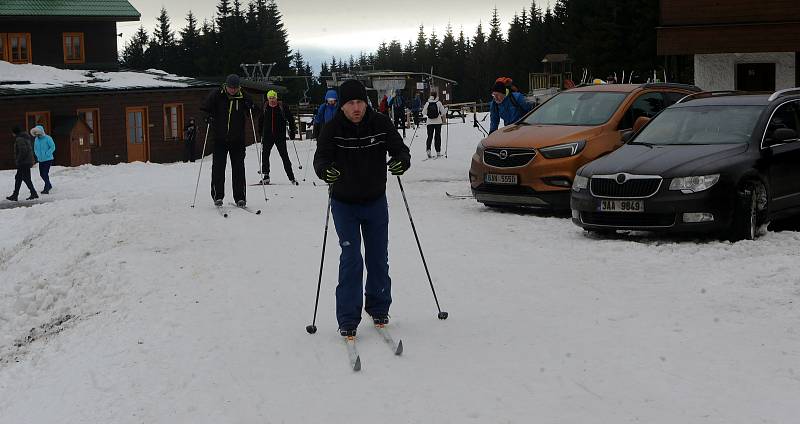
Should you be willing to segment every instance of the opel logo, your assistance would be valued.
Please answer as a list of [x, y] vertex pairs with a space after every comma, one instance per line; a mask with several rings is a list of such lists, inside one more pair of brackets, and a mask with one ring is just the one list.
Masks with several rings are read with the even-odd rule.
[[506, 150], [501, 150], [500, 153], [500, 158], [504, 160], [508, 158], [508, 151]]
[[617, 174], [616, 178], [616, 182], [619, 184], [624, 184], [627, 180], [627, 175], [625, 174], [619, 173], [621, 174]]

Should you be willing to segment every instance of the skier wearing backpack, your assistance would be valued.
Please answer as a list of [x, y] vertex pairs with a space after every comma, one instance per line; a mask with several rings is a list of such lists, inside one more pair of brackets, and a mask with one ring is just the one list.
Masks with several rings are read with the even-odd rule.
[[431, 92], [430, 97], [422, 109], [423, 113], [427, 119], [427, 129], [426, 152], [428, 158], [433, 158], [431, 151], [431, 144], [435, 136], [435, 142], [436, 158], [441, 158], [441, 138], [442, 126], [446, 121], [446, 109], [438, 99], [436, 92]]
[[491, 120], [489, 132], [491, 134], [499, 128], [499, 122], [502, 117], [505, 126], [516, 122], [531, 110], [531, 107], [521, 93], [514, 91], [510, 88], [502, 81], [497, 81], [492, 88], [491, 94], [493, 99], [490, 103], [490, 116]]
[[398, 129], [402, 128], [403, 137], [406, 138], [406, 109], [405, 100], [403, 96], [401, 90], [397, 90], [395, 96], [391, 99], [390, 104], [391, 108], [393, 112], [394, 120], [394, 127]]

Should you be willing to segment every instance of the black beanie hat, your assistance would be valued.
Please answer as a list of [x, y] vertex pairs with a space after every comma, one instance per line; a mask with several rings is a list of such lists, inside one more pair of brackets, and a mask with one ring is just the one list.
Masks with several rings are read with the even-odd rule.
[[236, 74], [231, 74], [227, 76], [225, 83], [228, 87], [235, 88], [239, 88], [240, 86], [240, 77]]
[[505, 94], [507, 89], [506, 85], [502, 82], [498, 81], [493, 85], [491, 93], [492, 92], [496, 92], [503, 93]]
[[352, 100], [361, 100], [367, 103], [367, 94], [366, 89], [362, 83], [357, 80], [350, 79], [342, 83], [339, 90], [340, 104], [343, 105]]

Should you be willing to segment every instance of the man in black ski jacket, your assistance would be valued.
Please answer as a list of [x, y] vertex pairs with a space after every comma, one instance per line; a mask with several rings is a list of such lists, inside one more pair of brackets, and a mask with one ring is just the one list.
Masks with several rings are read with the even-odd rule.
[[[319, 138], [314, 160], [315, 171], [320, 178], [330, 184], [331, 209], [342, 252], [340, 258], [338, 285], [336, 291], [337, 318], [341, 336], [355, 336], [357, 326], [360, 322], [362, 305], [376, 324], [387, 324], [391, 302], [391, 281], [388, 271], [388, 207], [386, 195], [387, 152], [390, 158], [387, 169], [394, 175], [402, 175], [410, 166], [410, 151], [388, 117], [374, 111], [367, 106], [366, 88], [357, 80], [347, 80], [340, 87], [340, 109], [335, 116], [324, 128]], [[366, 291], [362, 285], [364, 264], [367, 268]], [[360, 250], [363, 233], [365, 256], [363, 261]]]
[[267, 94], [267, 100], [259, 120], [258, 126], [262, 139], [262, 184], [270, 184], [270, 154], [273, 146], [276, 146], [279, 153], [282, 159], [286, 174], [292, 184], [298, 185], [292, 170], [292, 165], [287, 147], [286, 136], [287, 128], [290, 137], [293, 141], [297, 132], [297, 128], [290, 110], [286, 105], [278, 101], [278, 96], [277, 92], [270, 90]]
[[245, 142], [246, 120], [253, 110], [258, 111], [250, 98], [241, 91], [239, 75], [232, 74], [227, 77], [224, 85], [219, 89], [214, 89], [200, 108], [207, 113], [206, 122], [210, 125], [212, 134], [214, 138], [214, 145], [212, 169], [211, 196], [217, 206], [221, 205], [225, 195], [225, 172], [228, 154], [230, 155], [232, 174], [233, 197], [238, 206], [246, 206], [246, 191], [244, 162], [245, 154]]
[[191, 117], [188, 124], [184, 130], [184, 158], [183, 162], [195, 162], [195, 152], [197, 129], [195, 119]]
[[11, 201], [18, 201], [18, 195], [23, 181], [31, 193], [27, 200], [37, 199], [38, 195], [31, 180], [31, 169], [34, 163], [34, 154], [31, 141], [26, 132], [21, 130], [17, 125], [12, 130], [14, 137], [14, 151], [15, 165], [17, 169], [15, 177], [15, 186], [13, 194], [5, 198]]

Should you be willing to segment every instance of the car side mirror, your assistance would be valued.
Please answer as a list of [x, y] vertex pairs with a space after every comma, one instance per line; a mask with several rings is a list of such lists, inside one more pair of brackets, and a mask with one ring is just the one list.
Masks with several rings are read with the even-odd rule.
[[633, 133], [637, 133], [642, 128], [651, 120], [651, 118], [643, 116], [639, 116], [635, 121], [632, 129]]
[[623, 130], [621, 133], [621, 143], [626, 144], [634, 137], [632, 136], [636, 133], [632, 130]]
[[790, 141], [795, 141], [798, 139], [798, 135], [796, 131], [792, 129], [788, 128], [778, 128], [773, 132], [772, 139], [774, 144], [784, 143]]

